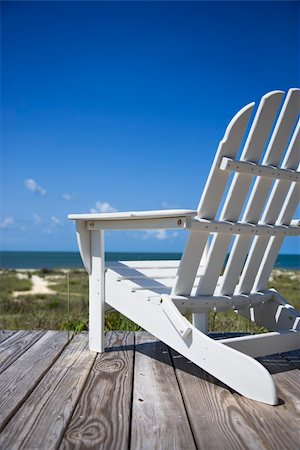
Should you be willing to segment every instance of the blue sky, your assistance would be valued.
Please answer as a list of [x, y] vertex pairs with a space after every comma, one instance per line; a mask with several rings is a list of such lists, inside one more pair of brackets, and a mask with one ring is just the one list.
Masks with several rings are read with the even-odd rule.
[[[141, 2], [29, 2], [1, 1], [1, 79], [2, 97], [0, 250], [77, 250], [74, 225], [66, 219], [68, 213], [115, 210], [119, 211], [178, 208], [196, 208], [216, 149], [228, 122], [239, 109], [251, 101], [257, 101], [267, 91], [299, 86], [299, 2]], [[171, 232], [148, 232], [107, 233], [106, 250], [182, 251], [186, 234], [175, 235]], [[299, 243], [293, 238], [288, 238], [281, 251], [294, 253]]]

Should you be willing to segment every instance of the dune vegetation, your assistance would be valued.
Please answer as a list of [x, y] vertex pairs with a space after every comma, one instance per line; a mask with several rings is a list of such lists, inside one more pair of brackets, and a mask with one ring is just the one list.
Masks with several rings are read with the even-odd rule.
[[[0, 329], [45, 329], [68, 330], [79, 332], [88, 329], [88, 278], [86, 272], [82, 270], [54, 270], [42, 269], [37, 271], [29, 270], [1, 270], [0, 275], [1, 288], [0, 299]], [[266, 330], [257, 326], [232, 311], [222, 312], [213, 312], [209, 313], [209, 332], [262, 332]], [[300, 278], [300, 271], [273, 270], [269, 286], [277, 289], [295, 308], [300, 309], [300, 298], [299, 294]], [[105, 325], [107, 330], [139, 330], [138, 326], [117, 312], [110, 312], [106, 314]]]

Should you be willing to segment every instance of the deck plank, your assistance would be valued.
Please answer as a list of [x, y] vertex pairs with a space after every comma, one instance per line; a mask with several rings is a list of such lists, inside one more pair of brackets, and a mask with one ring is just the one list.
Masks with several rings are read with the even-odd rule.
[[299, 421], [300, 415], [300, 351], [268, 356], [258, 359], [269, 370], [277, 385], [280, 402], [278, 406], [272, 406], [253, 401], [239, 395], [147, 333], [111, 332], [106, 335], [107, 352], [98, 355], [88, 350], [88, 333], [82, 333], [69, 340], [67, 333], [50, 331], [42, 335], [39, 331], [0, 333], [0, 337], [5, 337], [0, 345], [0, 357], [6, 366], [0, 376], [0, 448], [6, 450], [52, 449], [69, 450], [93, 449], [114, 450], [133, 449], [159, 449], [243, 450], [298, 450], [300, 439]]
[[173, 360], [176, 373], [197, 446], [198, 449], [225, 450], [256, 449], [263, 449], [264, 447], [255, 428], [249, 425], [247, 417], [236, 401], [230, 389], [212, 376], [173, 350], [171, 350], [171, 355]]
[[276, 384], [278, 392], [278, 395], [282, 411], [285, 410], [287, 415], [291, 416], [290, 420], [294, 421], [297, 416], [300, 420], [300, 406], [299, 402], [300, 396], [300, 370], [296, 368], [294, 364], [288, 361], [288, 359], [284, 358], [280, 355], [269, 355], [258, 359], [266, 368], [272, 376]]
[[130, 422], [134, 349], [134, 333], [124, 332], [111, 332], [106, 334], [106, 353], [98, 354], [72, 419], [66, 430], [60, 449], [116, 449], [120, 450], [128, 448], [130, 433]]
[[292, 364], [295, 368], [300, 369], [300, 349], [298, 350], [296, 350], [289, 352], [282, 353], [281, 356], [283, 357]]
[[168, 349], [166, 345], [145, 332], [136, 333], [136, 345], [133, 400], [131, 446], [132, 450], [141, 449], [148, 450], [159, 449], [185, 449], [189, 450], [196, 448], [183, 402]]
[[88, 348], [88, 334], [76, 335], [49, 370], [34, 391], [26, 400], [5, 428], [0, 437], [0, 448], [36, 449], [41, 449], [50, 450], [58, 447], [65, 429], [76, 406], [77, 402], [96, 356], [96, 352], [90, 352]]
[[45, 333], [44, 331], [18, 331], [11, 335], [0, 344], [0, 374], [5, 370], [36, 342], [36, 341], [42, 337]]
[[33, 344], [33, 346], [22, 355], [1, 374], [0, 383], [0, 396], [1, 400], [0, 407], [0, 432], [8, 421], [32, 391], [63, 350], [68, 341], [67, 333], [63, 332], [48, 331], [43, 337]]
[[281, 450], [285, 449], [294, 450], [299, 450], [300, 435], [299, 424], [299, 407], [300, 371], [295, 369], [293, 365], [279, 355], [269, 356], [258, 358], [259, 362], [263, 364], [272, 375], [277, 386], [279, 397], [279, 404], [274, 406], [252, 401], [235, 393], [234, 395], [237, 401], [247, 414], [248, 419], [250, 424], [259, 430], [260, 438], [263, 442], [266, 450]]
[[11, 336], [16, 333], [17, 333], [17, 331], [11, 330], [0, 330], [0, 343], [4, 341]]

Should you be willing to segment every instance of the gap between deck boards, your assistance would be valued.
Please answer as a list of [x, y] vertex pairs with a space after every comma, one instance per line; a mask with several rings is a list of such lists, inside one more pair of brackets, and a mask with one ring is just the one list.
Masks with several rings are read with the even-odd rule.
[[223, 449], [299, 449], [300, 351], [267, 357], [259, 359], [273, 375], [278, 386], [280, 405], [276, 407], [262, 404], [243, 398], [161, 342], [145, 332], [110, 332], [106, 334], [106, 352], [100, 355], [88, 350], [88, 336], [85, 332], [70, 338], [67, 333], [54, 331], [36, 332], [24, 331], [14, 332], [0, 332], [0, 448], [7, 449], [116, 449]]

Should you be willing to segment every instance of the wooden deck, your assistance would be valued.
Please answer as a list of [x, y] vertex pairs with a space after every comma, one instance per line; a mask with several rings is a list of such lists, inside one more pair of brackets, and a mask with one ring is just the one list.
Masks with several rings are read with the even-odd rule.
[[234, 392], [145, 332], [111, 332], [107, 334], [107, 350], [103, 355], [88, 351], [88, 334], [83, 333], [71, 338], [66, 332], [46, 331], [1, 331], [0, 336], [0, 448], [4, 450], [19, 449], [107, 449], [111, 450], [132, 449], [196, 449], [273, 449], [300, 449], [300, 351], [260, 359], [273, 375], [278, 387], [280, 404], [274, 407], [247, 400]]

